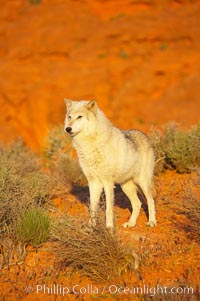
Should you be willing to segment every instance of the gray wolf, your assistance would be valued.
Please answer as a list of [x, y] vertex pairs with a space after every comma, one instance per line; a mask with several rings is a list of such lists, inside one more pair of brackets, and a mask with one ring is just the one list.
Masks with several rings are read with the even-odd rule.
[[123, 225], [125, 227], [134, 227], [140, 211], [141, 203], [138, 197], [138, 189], [143, 192], [147, 200], [149, 215], [149, 220], [147, 224], [152, 227], [156, 226], [155, 209], [154, 200], [152, 196], [151, 189], [154, 164], [154, 153], [149, 140], [145, 134], [137, 130], [122, 131], [112, 125], [112, 124], [98, 107], [95, 100], [87, 101], [74, 101], [65, 99], [67, 110], [65, 121], [65, 131], [71, 136], [73, 144], [77, 152], [81, 167], [88, 181], [90, 196], [90, 224], [95, 225], [96, 221], [98, 205], [102, 191], [104, 190], [106, 197], [106, 224], [107, 228], [113, 228], [114, 185], [119, 184], [124, 192], [130, 200], [132, 207], [132, 214], [128, 222]]

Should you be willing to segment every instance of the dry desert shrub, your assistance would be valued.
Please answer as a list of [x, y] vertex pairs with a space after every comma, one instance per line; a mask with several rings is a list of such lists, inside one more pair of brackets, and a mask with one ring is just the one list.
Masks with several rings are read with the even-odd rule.
[[138, 264], [138, 256], [120, 241], [116, 233], [112, 233], [106, 228], [105, 223], [99, 220], [96, 227], [94, 228], [89, 227], [84, 221], [80, 220], [78, 221], [68, 217], [63, 221], [54, 226], [52, 237], [59, 242], [60, 246], [56, 250], [59, 266], [63, 269], [69, 267], [73, 270], [79, 270], [84, 275], [97, 282], [102, 281], [106, 281], [119, 278], [125, 271], [131, 268], [137, 268]]
[[47, 173], [42, 172], [41, 166], [38, 157], [25, 147], [22, 141], [19, 141], [8, 146], [7, 148], [2, 146], [0, 148], [0, 235], [10, 235], [14, 240], [16, 237], [16, 230], [19, 223], [24, 212], [27, 210], [44, 206], [50, 198], [52, 193], [53, 181]]
[[[189, 219], [190, 221], [190, 225], [189, 229], [192, 233], [194, 237], [197, 237], [197, 239], [200, 243], [200, 193], [200, 168], [198, 168], [195, 173], [191, 176], [190, 184], [188, 188], [185, 190], [184, 194], [184, 212]], [[185, 225], [186, 231], [187, 229], [187, 225]]]
[[175, 123], [172, 122], [164, 127], [163, 135], [160, 130], [154, 128], [151, 132], [151, 141], [155, 152], [156, 158], [156, 165], [155, 172], [157, 173], [162, 172], [165, 168], [175, 169], [178, 173], [190, 172], [200, 165], [200, 124], [192, 127], [188, 131], [181, 130], [179, 126]]
[[57, 178], [64, 184], [69, 183], [69, 182], [76, 185], [85, 185], [87, 181], [82, 171], [78, 161], [74, 154], [74, 153], [70, 138], [64, 131], [63, 126], [55, 126], [50, 130], [46, 140], [44, 150], [44, 155], [46, 162], [47, 166], [52, 174]]

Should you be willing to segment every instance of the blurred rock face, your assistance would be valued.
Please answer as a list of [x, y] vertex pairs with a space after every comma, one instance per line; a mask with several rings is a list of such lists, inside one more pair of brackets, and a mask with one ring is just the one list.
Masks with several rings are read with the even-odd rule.
[[124, 128], [137, 127], [146, 131], [153, 124], [161, 124], [173, 119], [185, 125], [196, 123], [199, 119], [200, 95], [200, 22], [199, 13], [200, 5], [198, 1], [153, 1], [145, 1], [141, 4], [137, 1], [112, 0], [108, 1], [91, 0], [86, 2], [69, 0], [20, 0], [10, 1], [2, 0], [0, 14], [0, 122], [1, 126], [0, 141], [7, 142], [21, 135], [27, 143], [34, 148], [38, 148], [42, 143], [47, 130], [50, 125], [63, 122], [65, 113], [64, 97], [75, 99], [87, 99], [96, 98], [100, 106], [117, 126]]

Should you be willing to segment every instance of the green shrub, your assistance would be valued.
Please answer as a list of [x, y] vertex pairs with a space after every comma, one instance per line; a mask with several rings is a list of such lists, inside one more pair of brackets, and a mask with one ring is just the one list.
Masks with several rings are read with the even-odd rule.
[[159, 130], [152, 130], [151, 135], [151, 141], [154, 148], [155, 153], [157, 162], [156, 171], [159, 172], [166, 168], [176, 169], [179, 173], [188, 172], [193, 170], [200, 165], [200, 125], [195, 126], [186, 131], [181, 130], [176, 123], [171, 123], [164, 127], [164, 131], [163, 135]]
[[17, 226], [17, 238], [24, 243], [29, 243], [33, 245], [34, 246], [38, 246], [40, 245], [47, 240], [50, 234], [50, 228], [51, 224], [49, 215], [40, 208], [35, 208], [31, 209], [28, 209], [20, 216], [18, 225]]

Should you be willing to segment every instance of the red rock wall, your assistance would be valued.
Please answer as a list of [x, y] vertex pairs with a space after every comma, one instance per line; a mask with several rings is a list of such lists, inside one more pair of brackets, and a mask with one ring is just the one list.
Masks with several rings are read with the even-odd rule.
[[1, 0], [0, 25], [0, 141], [7, 142], [21, 135], [32, 148], [38, 148], [43, 142], [44, 136], [49, 126], [53, 124], [62, 123], [65, 113], [64, 97], [75, 99], [85, 99], [96, 98], [100, 106], [112, 120], [115, 124], [122, 128], [128, 128], [135, 127], [146, 130], [153, 124], [161, 124], [171, 120], [175, 120], [185, 125], [196, 123], [199, 119], [200, 97], [200, 1], [136, 1], [110, 0], [106, 1], [94, 0], [15, 0], [11, 1]]

